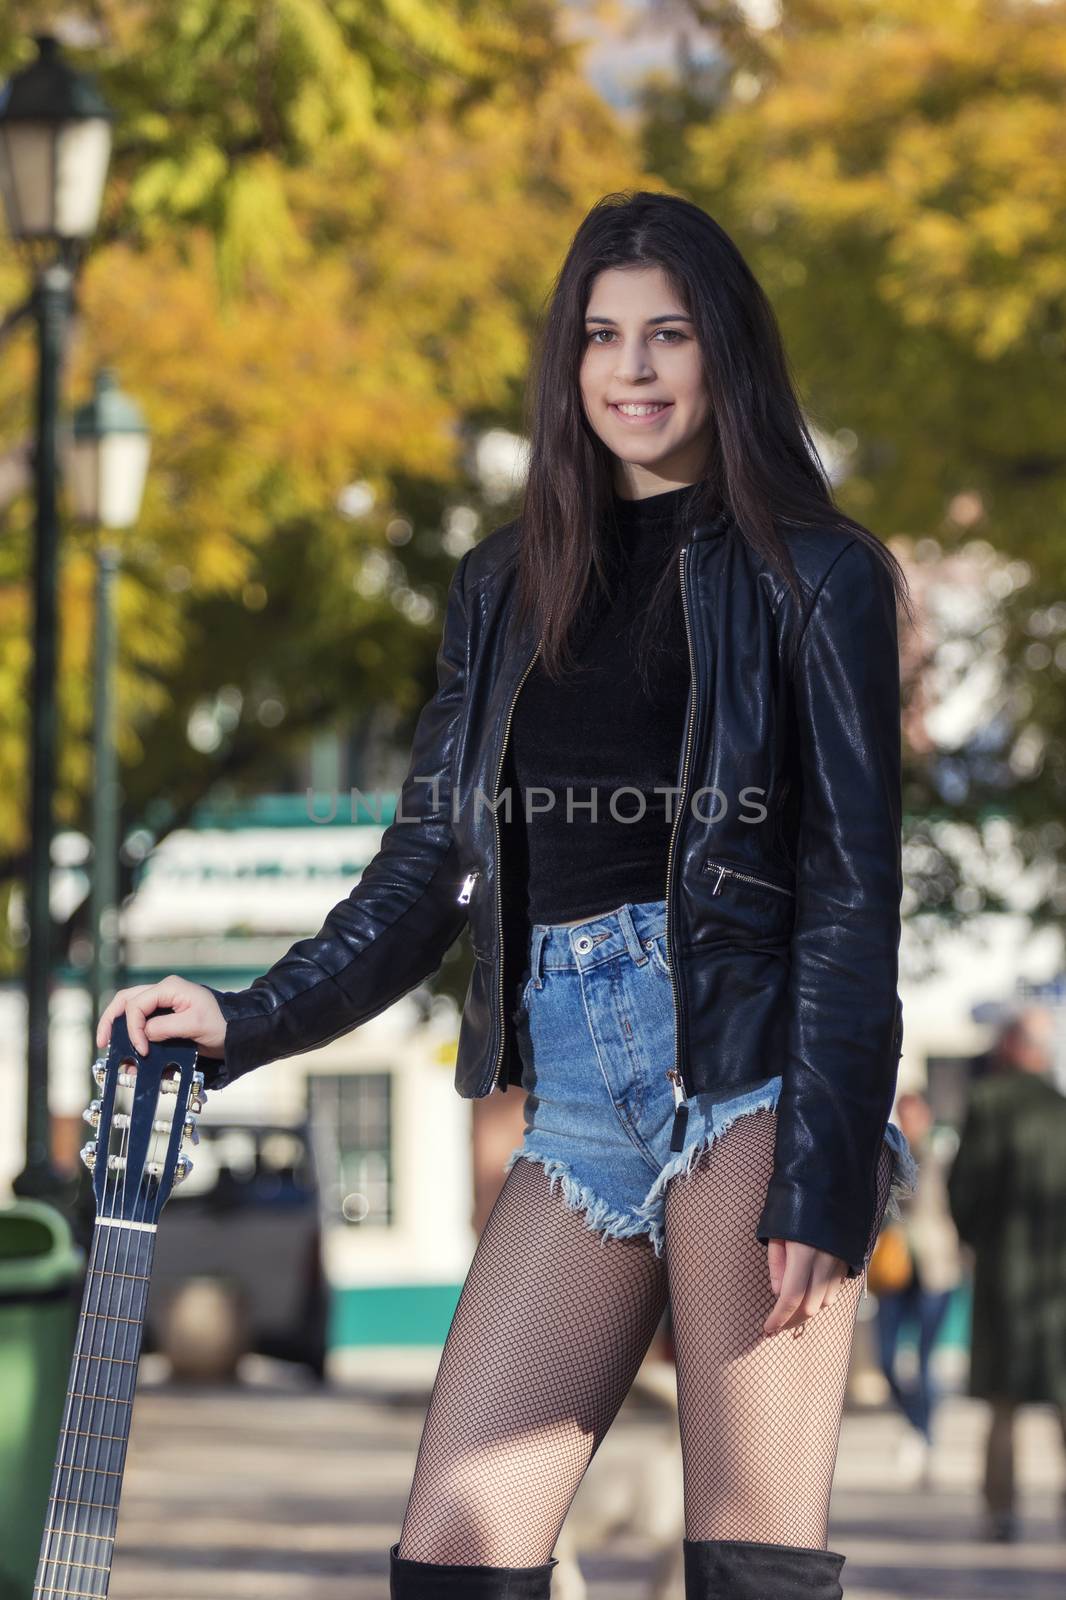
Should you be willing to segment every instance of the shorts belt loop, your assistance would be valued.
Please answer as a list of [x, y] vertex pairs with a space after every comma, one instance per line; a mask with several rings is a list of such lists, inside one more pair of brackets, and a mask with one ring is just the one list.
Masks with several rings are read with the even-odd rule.
[[542, 959], [541, 955], [544, 943], [547, 936], [547, 928], [543, 925], [538, 925], [533, 928], [530, 950], [530, 976], [535, 982], [535, 987], [539, 990], [543, 988], [543, 981], [541, 969]]
[[624, 937], [627, 949], [636, 964], [642, 967], [650, 959], [637, 933], [630, 909], [628, 904], [623, 904], [616, 913], [619, 926]]

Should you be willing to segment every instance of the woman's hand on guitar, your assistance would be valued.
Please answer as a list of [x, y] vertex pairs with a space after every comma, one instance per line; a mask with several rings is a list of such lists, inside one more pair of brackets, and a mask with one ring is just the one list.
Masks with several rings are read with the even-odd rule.
[[[147, 1053], [149, 1043], [176, 1037], [191, 1039], [205, 1055], [222, 1058], [227, 1024], [213, 994], [202, 985], [171, 975], [157, 983], [118, 990], [100, 1018], [96, 1030], [96, 1046], [102, 1049], [110, 1044], [112, 1020], [124, 1011], [131, 1041], [142, 1055]], [[170, 1012], [157, 1016], [152, 1015], [160, 1005], [171, 1008]]]

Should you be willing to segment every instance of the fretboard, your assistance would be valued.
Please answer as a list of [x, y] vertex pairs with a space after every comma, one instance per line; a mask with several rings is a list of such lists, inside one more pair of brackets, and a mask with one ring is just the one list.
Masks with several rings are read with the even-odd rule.
[[34, 1590], [34, 1600], [56, 1600], [60, 1597], [104, 1597], [107, 1591], [155, 1239], [154, 1227], [98, 1220], [93, 1239]]

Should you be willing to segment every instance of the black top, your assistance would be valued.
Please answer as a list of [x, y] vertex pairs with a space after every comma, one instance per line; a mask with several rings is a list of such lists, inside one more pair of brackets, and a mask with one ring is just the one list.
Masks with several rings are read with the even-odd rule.
[[665, 898], [668, 846], [676, 813], [690, 670], [681, 597], [676, 591], [666, 630], [666, 652], [655, 657], [650, 693], [644, 693], [636, 667], [636, 652], [650, 594], [671, 551], [676, 552], [675, 519], [687, 514], [699, 486], [692, 485], [634, 501], [614, 496], [619, 535], [608, 600], [598, 596], [586, 603], [575, 637], [577, 666], [560, 684], [551, 683], [538, 661], [527, 677], [514, 705], [503, 784], [511, 789], [511, 820], [500, 806], [501, 842], [514, 868], [514, 893], [519, 899], [526, 888], [526, 924], [573, 922], [620, 906]]

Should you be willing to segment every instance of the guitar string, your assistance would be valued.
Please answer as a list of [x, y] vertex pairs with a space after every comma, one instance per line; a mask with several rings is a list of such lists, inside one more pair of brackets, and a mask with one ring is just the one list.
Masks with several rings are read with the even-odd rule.
[[[93, 1356], [89, 1319], [83, 1319], [84, 1327], [79, 1330], [79, 1345], [83, 1344], [82, 1333], [88, 1334], [89, 1354], [76, 1350], [73, 1381], [84, 1398], [79, 1407], [78, 1422], [79, 1430], [87, 1417], [91, 1420], [94, 1408], [101, 1402], [117, 1398], [108, 1394], [108, 1378], [103, 1364], [114, 1353], [106, 1348], [117, 1293], [121, 1305], [121, 1283], [136, 1281], [115, 1273], [127, 1273], [137, 1231], [105, 1228], [100, 1260], [100, 1273], [111, 1273], [97, 1288], [97, 1303], [92, 1321], [99, 1320], [102, 1306], [105, 1323], [100, 1340], [101, 1350]], [[70, 1589], [69, 1580], [75, 1567], [85, 1568], [90, 1552], [85, 1546], [90, 1545], [98, 1550], [106, 1535], [99, 1537], [108, 1510], [105, 1500], [92, 1518], [85, 1516], [84, 1523], [95, 1522], [91, 1534], [87, 1526], [69, 1528], [68, 1554], [63, 1559], [63, 1533], [60, 1534], [58, 1558], [53, 1583], [57, 1589], [60, 1583], [60, 1569], [65, 1569], [61, 1579], [63, 1588]], [[101, 1216], [117, 1220], [117, 1214], [125, 1209], [129, 1146], [133, 1117], [133, 1100], [120, 1140], [119, 1157], [122, 1164], [117, 1169], [112, 1183], [109, 1153], [104, 1151], [105, 1171]], [[71, 1483], [76, 1476], [80, 1481], [73, 1497], [80, 1501], [85, 1491], [86, 1478], [98, 1477], [100, 1472], [100, 1455], [104, 1442], [99, 1424], [85, 1430], [89, 1441], [83, 1450], [84, 1465], [76, 1468], [71, 1460], [65, 1464]], [[97, 1360], [94, 1382], [91, 1386], [86, 1372], [84, 1387], [77, 1373], [77, 1362]], [[104, 1581], [105, 1594], [109, 1571], [95, 1572], [83, 1582]], [[119, 1086], [116, 1082], [111, 1113], [114, 1117]], [[88, 1511], [87, 1505], [70, 1509]], [[115, 1260], [121, 1260], [121, 1266], [116, 1269]], [[95, 1451], [95, 1456], [90, 1465], [89, 1456]], [[109, 1192], [112, 1204], [108, 1211]], [[134, 1080], [133, 1097], [137, 1094]], [[110, 1554], [105, 1566], [110, 1567]], [[106, 1282], [106, 1303], [103, 1296]]]
[[[129, 1120], [126, 1130], [126, 1158], [118, 1173], [118, 1183], [121, 1187], [121, 1214], [131, 1221], [143, 1221], [143, 1213], [138, 1215], [138, 1200], [144, 1180], [144, 1174], [139, 1178], [137, 1196], [130, 1207], [127, 1196], [130, 1174], [128, 1153], [132, 1138], [132, 1127], [139, 1075], [135, 1074]], [[105, 1326], [100, 1340], [105, 1360], [112, 1361], [118, 1336], [111, 1330], [119, 1325], [111, 1320], [117, 1314], [114, 1309], [115, 1296], [121, 1307], [123, 1283], [137, 1283], [133, 1277], [115, 1277], [109, 1283]], [[144, 1236], [135, 1229], [118, 1230], [122, 1264], [120, 1271], [124, 1275], [130, 1270], [131, 1258], [139, 1265], [140, 1243]], [[117, 1526], [118, 1504], [108, 1507], [106, 1497], [96, 1515], [98, 1532], [103, 1532], [105, 1523], [110, 1520], [111, 1555], [113, 1555], [113, 1539]], [[151, 1158], [154, 1131], [152, 1127], [158, 1110], [161, 1096], [157, 1087], [150, 1117], [149, 1134], [145, 1149], [145, 1167]], [[121, 1434], [128, 1439], [132, 1418], [132, 1383]], [[91, 1470], [98, 1475], [103, 1441], [98, 1428], [95, 1439], [96, 1457]], [[104, 1571], [93, 1575], [95, 1581], [103, 1582], [105, 1591], [110, 1575], [110, 1554]], [[118, 1400], [118, 1395], [111, 1396], [106, 1393], [110, 1378], [105, 1368], [101, 1368], [105, 1399]], [[125, 1368], [114, 1371], [114, 1387], [121, 1393]], [[79, 1561], [84, 1570], [87, 1552], [80, 1552]], [[140, 1292], [139, 1287], [130, 1293]]]
[[[73, 1476], [73, 1463], [67, 1457], [67, 1446], [79, 1436], [77, 1429], [80, 1425], [82, 1406], [76, 1398], [79, 1394], [78, 1366], [88, 1326], [87, 1319], [80, 1317], [71, 1366], [70, 1379], [61, 1428], [60, 1445], [48, 1507], [48, 1531], [44, 1541], [34, 1592], [35, 1600], [41, 1589], [55, 1585], [59, 1567], [65, 1564], [62, 1559], [64, 1529], [56, 1526], [62, 1519], [60, 1500], [64, 1490], [63, 1478], [65, 1473], [69, 1481]], [[88, 1287], [92, 1282], [96, 1241], [95, 1237], [90, 1251]], [[46, 1570], [49, 1566], [58, 1569], [50, 1575]], [[104, 1191], [106, 1197], [107, 1179], [105, 1167]], [[68, 1480], [66, 1495], [71, 1491]]]
[[[103, 1435], [91, 1427], [83, 1432], [97, 1447], [96, 1459], [91, 1466], [76, 1467], [66, 1455], [66, 1446], [81, 1437], [82, 1429], [70, 1433], [70, 1421], [76, 1410], [78, 1425], [86, 1420], [85, 1412], [101, 1400], [118, 1400], [118, 1395], [108, 1395], [106, 1377], [103, 1389], [78, 1389], [77, 1362], [92, 1360], [114, 1362], [114, 1349], [118, 1342], [117, 1334], [112, 1332], [123, 1319], [114, 1312], [114, 1294], [118, 1294], [121, 1305], [122, 1283], [141, 1284], [143, 1288], [129, 1291], [131, 1302], [135, 1294], [143, 1293], [146, 1302], [148, 1271], [153, 1252], [152, 1236], [136, 1228], [118, 1229], [126, 1234], [125, 1239], [111, 1239], [111, 1229], [107, 1228], [99, 1254], [99, 1267], [93, 1267], [96, 1251], [96, 1240], [89, 1260], [92, 1276], [109, 1272], [107, 1310], [102, 1315], [105, 1325], [101, 1335], [99, 1352], [91, 1351], [92, 1335], [88, 1328], [89, 1316], [83, 1317], [78, 1332], [73, 1368], [72, 1391], [68, 1395], [67, 1416], [63, 1425], [68, 1436], [62, 1441], [55, 1477], [57, 1490], [64, 1470], [70, 1478], [76, 1475], [83, 1480], [77, 1491], [77, 1499], [84, 1492], [84, 1479], [87, 1473], [98, 1475], [102, 1472], [99, 1453], [105, 1442]], [[106, 1594], [110, 1576], [110, 1557], [106, 1563], [86, 1561], [93, 1552], [77, 1549], [90, 1537], [86, 1530], [78, 1531], [73, 1528], [56, 1530], [52, 1520], [40, 1564], [68, 1568], [62, 1586], [69, 1590], [69, 1574], [76, 1565], [82, 1568], [82, 1583], [102, 1583], [101, 1596]], [[133, 1222], [143, 1224], [148, 1214], [151, 1189], [151, 1176], [146, 1167], [153, 1158], [158, 1138], [154, 1123], [162, 1101], [161, 1076], [152, 1111], [146, 1150], [145, 1169], [139, 1174], [137, 1194], [133, 1204]], [[112, 1190], [116, 1200], [121, 1189], [122, 1210], [126, 1211], [129, 1174], [128, 1156], [133, 1115], [132, 1106], [120, 1139], [119, 1162]], [[169, 1152], [179, 1105], [191, 1095], [192, 1075], [191, 1069], [186, 1073], [179, 1070], [173, 1110], [164, 1148]], [[103, 1537], [113, 1544], [114, 1528], [117, 1524], [118, 1502], [110, 1506], [106, 1500], [100, 1501], [97, 1528], [107, 1516], [114, 1519], [112, 1533]], [[100, 1215], [116, 1220], [114, 1207], [108, 1215], [106, 1207], [112, 1167], [105, 1151], [104, 1187]], [[145, 1272], [136, 1276], [128, 1275], [131, 1255], [139, 1256], [142, 1241], [145, 1245]], [[132, 1422], [131, 1409], [127, 1409], [124, 1427], [119, 1437], [121, 1462], [124, 1462]], [[125, 1319], [139, 1346], [143, 1325], [144, 1305], [138, 1324], [132, 1319]], [[68, 1531], [71, 1539], [70, 1551], [66, 1559], [62, 1559], [62, 1541]], [[122, 1266], [116, 1277], [109, 1255], [121, 1257]], [[51, 1556], [52, 1541], [58, 1536], [59, 1557]], [[74, 1394], [88, 1402], [74, 1407], [71, 1402]], [[115, 1114], [116, 1085], [112, 1097], [111, 1117]], [[90, 1320], [100, 1320], [99, 1302]], [[120, 1373], [115, 1376], [115, 1389], [121, 1389]], [[132, 1407], [133, 1390], [136, 1385], [131, 1384], [128, 1408]], [[90, 1347], [87, 1353], [82, 1348], [87, 1335]], [[58, 1585], [45, 1582], [45, 1588], [58, 1590]], [[102, 1539], [93, 1537], [93, 1544], [98, 1547]], [[132, 1357], [123, 1357], [122, 1364], [132, 1361]], [[180, 1149], [181, 1138], [179, 1134], [175, 1149]], [[92, 1576], [84, 1576], [87, 1565]], [[180, 1122], [184, 1128], [184, 1109]], [[137, 1085], [133, 1084], [134, 1099]], [[113, 1471], [121, 1472], [121, 1465]]]
[[[128, 1160], [121, 1170], [123, 1212], [132, 1210], [134, 1223], [143, 1224], [148, 1216], [153, 1199], [150, 1163], [155, 1159], [162, 1169], [169, 1156], [173, 1141], [175, 1158], [180, 1150], [192, 1086], [193, 1062], [183, 1067], [179, 1064], [168, 1126], [164, 1133], [157, 1133], [155, 1123], [165, 1099], [162, 1089], [163, 1072], [157, 1081], [149, 1125], [144, 1164], [138, 1176], [136, 1196], [130, 1208], [127, 1198], [130, 1170]], [[129, 1293], [143, 1296], [140, 1315], [130, 1324], [131, 1342], [138, 1355], [129, 1357], [131, 1368], [125, 1375], [128, 1388], [124, 1425], [118, 1447], [116, 1501], [105, 1512], [111, 1518], [110, 1549], [107, 1562], [93, 1576], [102, 1586], [100, 1594], [105, 1596], [109, 1584], [121, 1494], [121, 1480], [132, 1429], [132, 1411], [135, 1398], [136, 1380], [156, 1234], [129, 1227], [125, 1243], [124, 1272], [132, 1254], [143, 1269], [137, 1276], [125, 1280], [138, 1286]], [[118, 1335], [105, 1330], [116, 1344]], [[155, 1194], [156, 1199], [161, 1186], [157, 1180]]]
[[[84, 1319], [84, 1328], [79, 1331], [79, 1346], [84, 1342], [80, 1334], [85, 1333], [89, 1346], [89, 1355], [78, 1349], [73, 1370], [75, 1390], [83, 1397], [79, 1403], [76, 1442], [86, 1421], [81, 1467], [67, 1461], [68, 1496], [79, 1501], [84, 1497], [87, 1478], [99, 1471], [100, 1426], [93, 1427], [95, 1407], [106, 1398], [106, 1378], [101, 1389], [102, 1360], [106, 1353], [102, 1349], [95, 1373], [79, 1375], [78, 1362], [91, 1360], [92, 1339], [90, 1319]], [[99, 1255], [100, 1278], [96, 1290], [95, 1321], [101, 1314], [111, 1316], [116, 1285], [128, 1280], [114, 1276], [115, 1271], [128, 1271], [130, 1236], [125, 1240], [111, 1228], [105, 1228]], [[73, 1513], [65, 1559], [61, 1532], [53, 1582], [56, 1588], [70, 1589], [69, 1580], [76, 1565], [85, 1566], [88, 1544], [98, 1548], [103, 1540], [91, 1536], [101, 1532], [99, 1519], [90, 1533], [88, 1515], [84, 1517], [85, 1526], [78, 1528], [78, 1511], [88, 1511], [86, 1506], [67, 1509]], [[118, 1154], [122, 1165], [116, 1168], [113, 1179], [109, 1151], [97, 1149], [97, 1160], [103, 1155], [105, 1170], [100, 1216], [114, 1219], [119, 1209], [119, 1195], [126, 1171], [132, 1119], [132, 1106], [121, 1134]], [[111, 1108], [112, 1120], [117, 1108], [119, 1086], [116, 1081]], [[90, 1456], [95, 1445], [97, 1458], [90, 1463]]]
[[[123, 1299], [122, 1284], [137, 1282], [133, 1277], [114, 1277], [109, 1287], [105, 1326], [100, 1341], [107, 1361], [112, 1363], [115, 1395], [107, 1395], [107, 1389], [112, 1379], [106, 1368], [100, 1367], [105, 1399], [117, 1400], [121, 1394], [123, 1383], [133, 1376], [123, 1368], [114, 1369], [113, 1358], [118, 1336], [112, 1331], [119, 1325], [111, 1320], [117, 1313], [113, 1308], [115, 1297], [120, 1307]], [[132, 1128], [137, 1091], [140, 1080], [139, 1071], [134, 1077], [127, 1135], [127, 1158], [119, 1169], [118, 1181], [121, 1186], [121, 1214], [129, 1220], [139, 1222], [144, 1220], [144, 1213], [138, 1214], [138, 1202], [145, 1179], [143, 1170], [138, 1180], [138, 1190], [131, 1206], [127, 1194], [130, 1178], [129, 1148], [132, 1143]], [[118, 1229], [122, 1259], [121, 1273], [129, 1272], [132, 1260], [139, 1267], [140, 1245], [144, 1236], [135, 1229]], [[104, 1533], [106, 1523], [110, 1523], [111, 1556], [113, 1556], [113, 1540], [117, 1527], [118, 1500], [110, 1508], [104, 1495], [101, 1509], [96, 1512], [97, 1532]], [[154, 1123], [162, 1094], [157, 1086], [149, 1122], [149, 1134], [145, 1147], [145, 1169], [151, 1157], [154, 1134]], [[121, 1435], [127, 1440], [132, 1422], [133, 1386], [131, 1382]], [[104, 1444], [98, 1428], [95, 1437], [96, 1457], [92, 1470], [98, 1476], [100, 1456]], [[94, 1575], [94, 1579], [103, 1583], [105, 1590], [110, 1576], [110, 1555], [105, 1564], [108, 1570]], [[84, 1571], [86, 1552], [81, 1552], [79, 1559]], [[133, 1292], [140, 1293], [139, 1285]]]

